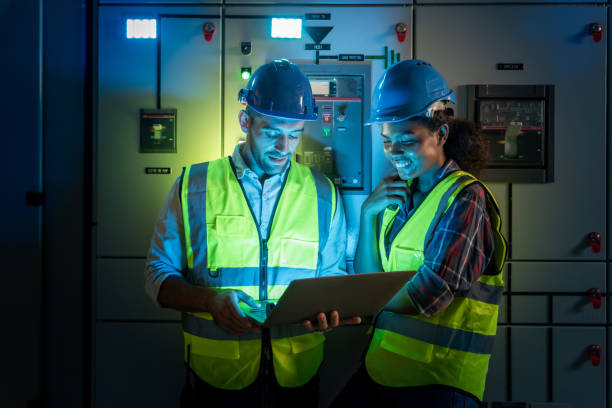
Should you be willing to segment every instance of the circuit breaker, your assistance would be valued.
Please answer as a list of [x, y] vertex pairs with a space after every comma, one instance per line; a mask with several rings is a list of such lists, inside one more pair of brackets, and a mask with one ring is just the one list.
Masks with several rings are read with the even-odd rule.
[[360, 194], [369, 193], [371, 189], [371, 148], [369, 128], [363, 126], [364, 116], [369, 110], [370, 80], [370, 64], [357, 65], [321, 64], [310, 66], [301, 66], [310, 81], [319, 114], [318, 120], [313, 122], [305, 122], [304, 134], [296, 152], [297, 161], [322, 172], [329, 177], [347, 194]]
[[140, 153], [176, 153], [176, 119], [177, 109], [140, 109]]
[[467, 90], [467, 117], [477, 123], [489, 145], [489, 164], [482, 178], [489, 181], [546, 183], [553, 181], [554, 162], [553, 115], [554, 85], [468, 85]]

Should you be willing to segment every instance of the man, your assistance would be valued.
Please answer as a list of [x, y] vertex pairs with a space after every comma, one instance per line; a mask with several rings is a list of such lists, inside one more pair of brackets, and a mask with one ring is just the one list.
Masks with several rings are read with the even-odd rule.
[[344, 274], [346, 230], [343, 206], [335, 187], [328, 178], [317, 172], [290, 160], [298, 145], [305, 121], [317, 120], [316, 107], [308, 79], [296, 65], [284, 59], [264, 64], [253, 75], [246, 88], [240, 91], [239, 100], [248, 106], [238, 114], [241, 128], [246, 134], [246, 143], [239, 143], [232, 156], [187, 167], [172, 188], [157, 221], [145, 270], [146, 289], [153, 300], [161, 305], [182, 311], [185, 342], [185, 360], [189, 369], [196, 375], [194, 392], [182, 394], [183, 407], [221, 404], [228, 406], [316, 406], [318, 399], [318, 370], [323, 358], [324, 331], [342, 324], [359, 323], [360, 319], [355, 318], [340, 322], [337, 310], [330, 313], [329, 321], [324, 313], [320, 313], [315, 324], [308, 321], [296, 326], [261, 329], [253, 325], [242, 312], [240, 303], [255, 307], [269, 299], [279, 298], [292, 279]]

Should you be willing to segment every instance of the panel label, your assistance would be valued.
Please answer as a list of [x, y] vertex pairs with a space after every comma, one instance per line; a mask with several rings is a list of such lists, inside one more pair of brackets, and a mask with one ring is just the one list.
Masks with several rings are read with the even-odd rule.
[[331, 18], [331, 14], [329, 13], [306, 13], [304, 19], [307, 20], [330, 20]]
[[305, 44], [305, 50], [329, 50], [331, 49], [331, 45], [329, 44]]
[[364, 61], [364, 55], [362, 54], [339, 54], [338, 58], [340, 62], [341, 61]]
[[518, 70], [523, 71], [524, 69], [524, 64], [522, 63], [498, 63], [497, 66], [497, 70]]
[[145, 170], [145, 174], [171, 174], [171, 168], [163, 167], [146, 167]]

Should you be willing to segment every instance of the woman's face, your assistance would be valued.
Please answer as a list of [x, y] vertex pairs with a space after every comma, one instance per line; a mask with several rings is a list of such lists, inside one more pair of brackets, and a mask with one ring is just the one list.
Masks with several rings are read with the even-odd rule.
[[383, 148], [386, 158], [393, 164], [402, 180], [408, 180], [416, 178], [427, 172], [433, 168], [436, 170], [443, 165], [446, 158], [443, 149], [445, 138], [440, 136], [440, 130], [434, 132], [418, 122], [407, 120], [406, 121], [391, 123], [383, 123], [381, 135], [383, 139]]

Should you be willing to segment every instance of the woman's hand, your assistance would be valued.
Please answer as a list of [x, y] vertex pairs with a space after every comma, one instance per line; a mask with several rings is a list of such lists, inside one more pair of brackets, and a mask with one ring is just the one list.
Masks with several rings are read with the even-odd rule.
[[372, 217], [382, 211], [390, 205], [395, 204], [401, 206], [407, 199], [407, 182], [398, 178], [397, 170], [393, 170], [391, 174], [381, 180], [378, 186], [364, 202], [362, 206], [362, 215], [367, 218]]

